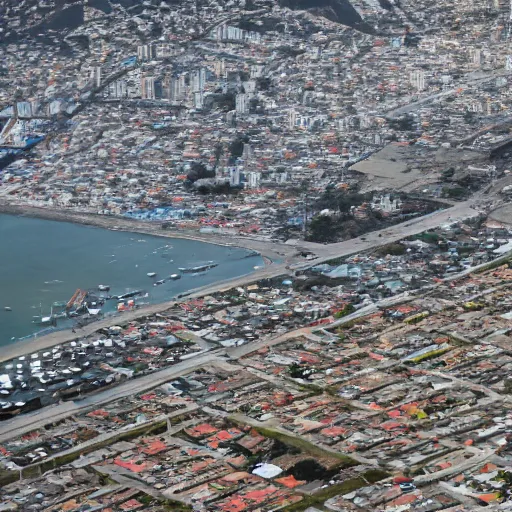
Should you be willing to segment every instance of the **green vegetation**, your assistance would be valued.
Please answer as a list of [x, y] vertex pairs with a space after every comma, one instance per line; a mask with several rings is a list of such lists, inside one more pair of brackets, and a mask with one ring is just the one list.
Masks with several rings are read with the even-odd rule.
[[472, 342], [471, 342], [465, 338], [459, 336], [455, 333], [447, 333], [447, 335], [451, 344], [457, 346], [463, 346], [472, 345]]
[[303, 366], [295, 362], [288, 367], [288, 372], [292, 378], [308, 379], [309, 376], [315, 371], [307, 366]]
[[433, 244], [437, 243], [440, 239], [441, 238], [439, 234], [431, 232], [423, 232], [412, 238], [423, 241], [426, 243]]
[[[304, 392], [310, 392], [309, 396], [315, 396], [320, 395], [324, 393], [324, 389], [321, 387], [315, 384], [309, 383], [304, 383], [299, 386], [299, 389]], [[296, 387], [297, 383], [293, 381], [292, 382]]]
[[339, 335], [339, 334], [343, 334], [343, 330], [345, 329], [349, 329], [360, 323], [364, 321], [363, 318], [356, 318], [345, 322], [337, 327], [335, 332]]
[[459, 186], [458, 186], [450, 188], [448, 187], [443, 187], [442, 192], [443, 197], [446, 197], [456, 199], [460, 199], [466, 195], [468, 190], [464, 188]]
[[4, 486], [19, 480], [19, 472], [17, 471], [10, 471], [3, 469], [0, 468], [0, 486]]
[[398, 243], [393, 243], [387, 244], [377, 249], [376, 248], [376, 252], [379, 256], [394, 255], [402, 255], [406, 253], [406, 248], [403, 244], [396, 242]]
[[434, 358], [447, 352], [453, 349], [451, 348], [453, 347], [444, 347], [446, 348], [437, 349], [421, 355], [412, 359], [408, 360], [408, 362], [411, 362], [415, 364], [418, 364], [423, 361]]
[[326, 489], [322, 489], [318, 492], [310, 496], [305, 496], [302, 501], [281, 509], [286, 512], [300, 512], [309, 507], [315, 506], [317, 507], [322, 505], [327, 500], [339, 495], [347, 494], [362, 487], [379, 481], [389, 477], [389, 474], [381, 470], [375, 469], [371, 469], [357, 478], [352, 479], [330, 486]]
[[510, 267], [512, 260], [512, 254], [509, 252], [503, 256], [496, 259], [483, 266], [475, 271], [474, 273], [482, 273], [486, 271], [494, 269], [506, 264]]
[[351, 304], [347, 304], [343, 309], [335, 313], [334, 317], [338, 319], [348, 315], [355, 311], [355, 307]]
[[166, 500], [164, 504], [163, 505], [164, 509], [169, 511], [170, 512], [192, 512], [192, 509], [193, 510], [191, 506], [187, 506], [186, 504], [171, 500]]
[[512, 394], [512, 379], [508, 378], [507, 377], [504, 381], [504, 390], [506, 394]]
[[[358, 464], [355, 460], [348, 456], [340, 453], [321, 448], [303, 439], [287, 433], [270, 428], [251, 425], [258, 433], [265, 437], [277, 440], [288, 446], [294, 447], [306, 453], [319, 457], [326, 457], [338, 459], [341, 467], [350, 467]], [[229, 417], [230, 420], [237, 424], [244, 424], [239, 419]]]
[[123, 440], [129, 440], [144, 435], [156, 434], [167, 430], [167, 422], [163, 420], [148, 425], [146, 424], [140, 427], [125, 432], [121, 432], [116, 435], [105, 440], [94, 443], [94, 440], [85, 447], [79, 445], [75, 446], [72, 452], [63, 454], [36, 464], [27, 466], [20, 471], [10, 471], [0, 470], [0, 485], [4, 485], [19, 480], [21, 476], [25, 479], [34, 478], [45, 472], [70, 463], [79, 458], [81, 454], [86, 454], [114, 443]]
[[411, 316], [404, 319], [404, 323], [411, 325], [417, 324], [418, 323], [425, 318], [429, 316], [430, 313], [427, 311], [425, 311]]

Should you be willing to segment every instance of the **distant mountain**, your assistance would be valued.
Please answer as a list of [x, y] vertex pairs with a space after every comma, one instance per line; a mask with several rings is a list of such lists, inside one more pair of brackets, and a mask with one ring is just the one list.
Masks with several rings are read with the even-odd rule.
[[[181, 9], [194, 4], [200, 13], [202, 8], [207, 12], [214, 4], [224, 7], [240, 0], [162, 0], [56, 0], [46, 2], [41, 0], [0, 0], [0, 25], [3, 29], [0, 33], [0, 42], [17, 43], [29, 37], [36, 37], [44, 40], [49, 35], [61, 37], [84, 24], [84, 7], [95, 8], [100, 15], [111, 15], [115, 7], [121, 7], [128, 17], [142, 16], [146, 12], [151, 13], [160, 10]], [[373, 27], [366, 22], [354, 8], [349, 0], [245, 0], [255, 8], [271, 8], [275, 4], [295, 10], [305, 10], [315, 15], [324, 17], [334, 22], [349, 26], [366, 33], [374, 33]], [[380, 5], [385, 8], [391, 7], [388, 0], [379, 0]]]
[[353, 7], [349, 0], [278, 0], [280, 7], [287, 7], [294, 10], [306, 10], [316, 15], [325, 17], [331, 21], [355, 28], [363, 32], [372, 33], [374, 32], [373, 28], [365, 22], [358, 12]]

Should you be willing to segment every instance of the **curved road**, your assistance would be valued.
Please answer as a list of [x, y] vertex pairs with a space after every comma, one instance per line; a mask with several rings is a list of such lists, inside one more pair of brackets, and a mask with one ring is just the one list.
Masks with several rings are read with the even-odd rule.
[[[465, 219], [479, 213], [471, 207], [472, 202], [468, 201], [452, 207], [378, 231], [369, 233], [363, 237], [328, 245], [299, 241], [294, 247], [296, 251], [303, 250], [311, 251], [318, 257], [314, 260], [300, 261], [297, 256], [289, 256], [288, 263], [271, 264], [248, 275], [220, 282], [191, 291], [186, 297], [198, 297], [227, 290], [234, 287], [243, 286], [257, 281], [261, 279], [278, 277], [296, 270], [302, 270], [333, 259], [363, 252], [439, 226], [443, 224]], [[0, 357], [0, 362], [31, 353], [47, 349], [59, 344], [92, 334], [100, 329], [119, 324], [124, 324], [144, 316], [164, 312], [176, 304], [175, 300], [141, 308], [137, 310], [90, 324], [80, 331], [79, 336], [68, 330], [56, 332], [37, 339], [31, 339], [22, 341], [3, 348]], [[274, 242], [268, 242], [269, 245], [275, 246]]]

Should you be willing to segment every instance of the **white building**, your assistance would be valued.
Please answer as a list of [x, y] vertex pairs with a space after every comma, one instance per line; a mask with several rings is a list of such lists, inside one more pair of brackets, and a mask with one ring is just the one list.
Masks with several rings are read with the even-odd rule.
[[154, 46], [150, 44], [145, 44], [147, 45], [139, 45], [137, 48], [137, 60], [140, 62], [148, 61], [152, 60], [156, 57], [156, 53], [155, 48]]
[[482, 59], [481, 50], [477, 48], [472, 48], [470, 49], [469, 50], [469, 59], [471, 66], [479, 68], [481, 65]]
[[172, 77], [170, 81], [170, 88], [169, 97], [172, 102], [181, 102], [185, 99], [186, 95], [187, 89], [185, 81], [185, 77], [186, 76], [182, 75], [178, 77]]
[[288, 116], [288, 122], [289, 128], [290, 130], [294, 129], [297, 123], [297, 114], [295, 110], [290, 110]]
[[214, 70], [217, 77], [218, 78], [225, 78], [226, 76], [226, 71], [225, 60], [223, 59], [219, 59], [221, 60], [216, 61], [214, 65]]
[[248, 98], [246, 94], [237, 94], [236, 97], [236, 112], [239, 114], [247, 114], [249, 111], [249, 103]]
[[256, 79], [262, 77], [264, 69], [264, 65], [262, 64], [252, 64], [250, 68], [250, 78], [252, 79]]
[[116, 80], [109, 85], [109, 97], [118, 99], [127, 97], [128, 94], [126, 80]]
[[92, 83], [93, 87], [100, 87], [101, 83], [101, 67], [97, 66], [95, 66], [91, 69], [90, 76], [90, 80]]
[[241, 181], [240, 170], [237, 166], [236, 168], [234, 168], [230, 169], [230, 185], [233, 187], [239, 186]]
[[247, 173], [247, 181], [245, 185], [247, 189], [258, 189], [260, 186], [261, 178], [261, 174], [258, 172], [251, 172]]
[[162, 44], [158, 44], [155, 49], [155, 57], [160, 59], [177, 55], [177, 51], [175, 46], [171, 44], [167, 44], [163, 43]]
[[420, 70], [415, 70], [417, 71], [412, 71], [410, 74], [410, 82], [413, 87], [417, 90], [422, 92], [425, 88], [425, 76], [424, 72]]
[[148, 77], [142, 76], [141, 81], [141, 99], [148, 99], [152, 100], [156, 98], [155, 91], [155, 77]]
[[203, 92], [199, 91], [200, 92], [196, 92], [192, 93], [194, 94], [193, 100], [195, 109], [201, 109], [203, 108], [203, 104], [204, 98]]
[[376, 210], [381, 211], [385, 213], [391, 213], [399, 211], [402, 205], [401, 200], [397, 198], [392, 200], [391, 199], [389, 194], [386, 195], [376, 196], [373, 197], [371, 205], [372, 210]]
[[192, 93], [200, 92], [204, 92], [206, 81], [206, 68], [202, 68], [193, 72], [192, 79]]

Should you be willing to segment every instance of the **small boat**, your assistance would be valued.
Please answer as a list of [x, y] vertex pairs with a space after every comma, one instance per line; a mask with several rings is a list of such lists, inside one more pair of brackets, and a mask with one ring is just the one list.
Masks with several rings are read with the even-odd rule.
[[156, 276], [156, 272], [150, 272], [146, 274], [148, 275], [147, 276], [151, 278], [155, 277]]
[[181, 278], [181, 275], [177, 274], [173, 274], [169, 276], [169, 279], [173, 280], [177, 280]]
[[34, 316], [33, 319], [32, 323], [42, 326], [56, 326], [57, 323], [55, 318], [51, 316]]
[[12, 310], [12, 308], [8, 306], [5, 306], [4, 309], [4, 311], [9, 312], [13, 311]]
[[100, 284], [99, 286], [98, 284], [98, 290], [101, 291], [108, 291], [110, 290], [110, 286], [108, 285], [104, 285]]
[[120, 300], [137, 296], [138, 295], [140, 295], [144, 293], [142, 290], [136, 290], [134, 291], [125, 293], [117, 296], [113, 296], [112, 298], [116, 298], [119, 300]]
[[159, 280], [154, 283], [154, 286], [157, 286], [165, 283], [165, 280], [163, 279], [161, 280]]
[[209, 263], [202, 265], [194, 267], [186, 268], [179, 268], [179, 270], [183, 273], [197, 273], [206, 271], [217, 266], [218, 266], [218, 264], [213, 262], [209, 262]]

